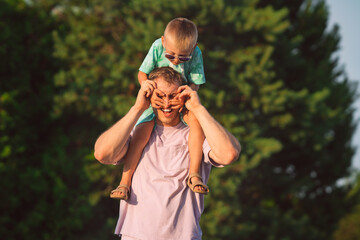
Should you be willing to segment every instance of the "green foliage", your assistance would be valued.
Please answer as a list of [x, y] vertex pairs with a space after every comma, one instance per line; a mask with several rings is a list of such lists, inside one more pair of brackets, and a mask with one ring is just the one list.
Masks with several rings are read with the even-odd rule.
[[354, 177], [355, 181], [351, 181], [350, 190], [347, 195], [346, 202], [353, 202], [352, 206], [348, 212], [339, 220], [338, 225], [336, 230], [333, 234], [333, 240], [345, 240], [360, 239], [360, 203], [360, 174], [357, 172]]
[[336, 240], [355, 240], [360, 238], [360, 205], [357, 205], [354, 209], [353, 211], [348, 214], [340, 221], [338, 229], [334, 232], [333, 239]]
[[[0, 235], [10, 239], [111, 239], [118, 212], [118, 203], [108, 198], [109, 191], [120, 180], [120, 167], [104, 166], [94, 160], [92, 149], [97, 136], [126, 113], [134, 101], [138, 89], [137, 76], [138, 69], [153, 41], [161, 36], [168, 21], [179, 16], [190, 18], [197, 24], [199, 32], [199, 46], [203, 53], [207, 83], [199, 91], [202, 102], [221, 123], [240, 140], [242, 147], [240, 159], [230, 167], [213, 170], [209, 182], [211, 193], [205, 200], [205, 210], [201, 222], [205, 239], [330, 239], [339, 221], [357, 202], [344, 199], [349, 189], [336, 183], [338, 179], [347, 177], [353, 151], [349, 144], [354, 129], [352, 104], [355, 90], [332, 56], [338, 49], [339, 35], [336, 27], [329, 32], [325, 32], [328, 15], [324, 1], [287, 0], [268, 1], [256, 0], [236, 1], [226, 0], [206, 1], [200, 0], [156, 1], [138, 0], [120, 1], [114, 0], [64, 1], [60, 4], [51, 0], [31, 1], [9, 0], [0, 2], [0, 25], [2, 29], [0, 50], [1, 60], [0, 70], [1, 78], [10, 80], [0, 82], [0, 137], [1, 211], [7, 213], [0, 217]], [[344, 224], [340, 223], [336, 236]]]
[[[348, 170], [353, 152], [350, 142], [354, 127], [352, 120], [353, 110], [350, 103], [354, 101], [355, 87], [350, 84], [341, 70], [337, 68], [337, 60], [331, 56], [338, 48], [339, 38], [336, 27], [329, 32], [325, 32], [328, 14], [323, 1], [312, 2], [308, 1], [275, 1], [272, 5], [276, 9], [288, 8], [288, 18], [292, 27], [287, 29], [283, 34], [278, 36], [271, 59], [274, 63], [272, 68], [277, 78], [282, 79], [282, 88], [298, 93], [285, 99], [279, 111], [284, 113], [278, 116], [267, 119], [262, 118], [264, 122], [270, 123], [264, 132], [265, 136], [271, 136], [281, 142], [282, 150], [274, 154], [267, 161], [262, 161], [260, 166], [249, 173], [244, 180], [239, 188], [243, 206], [248, 206], [249, 200], [254, 208], [262, 208], [261, 204], [263, 199], [272, 199], [275, 205], [280, 208], [283, 216], [294, 211], [295, 216], [302, 216], [307, 220], [313, 234], [297, 232], [294, 236], [289, 230], [281, 233], [285, 236], [274, 239], [328, 239], [335, 229], [337, 221], [352, 203], [345, 202], [343, 197], [347, 189], [336, 184], [338, 179], [349, 174]], [[259, 235], [251, 239], [271, 239], [277, 228], [273, 228], [270, 234]], [[252, 214], [252, 209], [247, 208], [238, 221], [247, 221], [247, 209]], [[276, 125], [272, 123], [285, 123], [285, 126]], [[253, 234], [258, 233], [257, 229], [253, 229]], [[262, 221], [260, 217], [256, 217], [256, 221]], [[276, 99], [281, 101], [281, 95]], [[298, 217], [292, 220], [297, 221]], [[268, 4], [265, 0], [264, 5]]]
[[[89, 182], [83, 170], [84, 162], [83, 157], [90, 149], [82, 143], [87, 139], [72, 128], [66, 128], [70, 124], [75, 127], [80, 128], [71, 118], [65, 119], [55, 119], [50, 116], [53, 108], [53, 98], [54, 92], [53, 75], [60, 67], [59, 62], [52, 57], [53, 51], [53, 42], [51, 32], [57, 25], [50, 15], [50, 10], [44, 6], [28, 5], [21, 1], [0, 1], [0, 24], [2, 28], [1, 38], [0, 67], [1, 80], [0, 85], [0, 173], [1, 177], [0, 188], [1, 203], [0, 234], [2, 239], [69, 239], [75, 236], [85, 226], [85, 222], [92, 214], [87, 194], [89, 193]], [[90, 139], [88, 145], [92, 144], [94, 140]], [[82, 126], [86, 122], [82, 119]]]

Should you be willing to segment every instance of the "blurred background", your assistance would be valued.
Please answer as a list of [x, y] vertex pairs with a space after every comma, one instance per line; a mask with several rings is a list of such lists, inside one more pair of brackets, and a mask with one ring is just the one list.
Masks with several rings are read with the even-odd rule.
[[[347, 65], [340, 59], [341, 33], [336, 19], [329, 21], [333, 9], [326, 0], [216, 0], [212, 1], [196, 0], [169, 1], [165, 0], [89, 0], [85, 1], [23, 0], [0, 0], [0, 239], [118, 239], [113, 234], [118, 215], [118, 201], [108, 198], [110, 190], [117, 186], [121, 175], [121, 166], [104, 166], [93, 158], [93, 145], [99, 135], [127, 112], [134, 102], [139, 86], [137, 79], [138, 69], [153, 41], [161, 36], [168, 21], [176, 17], [187, 17], [197, 24], [199, 32], [199, 46], [203, 53], [207, 82], [199, 91], [202, 102], [219, 122], [232, 132], [242, 144], [243, 149], [239, 160], [230, 167], [223, 169], [213, 169], [209, 182], [211, 194], [205, 198], [205, 211], [201, 220], [204, 239], [289, 240], [360, 239], [360, 186], [359, 169], [353, 166], [357, 142], [352, 142], [358, 120], [356, 116], [357, 82], [347, 72]], [[350, 29], [358, 33], [356, 21]]]

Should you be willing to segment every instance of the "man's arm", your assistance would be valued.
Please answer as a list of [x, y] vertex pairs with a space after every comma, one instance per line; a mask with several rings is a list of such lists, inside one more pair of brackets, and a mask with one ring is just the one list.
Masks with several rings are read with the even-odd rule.
[[104, 164], [111, 164], [116, 162], [122, 158], [126, 154], [128, 145], [126, 143], [134, 126], [141, 115], [149, 106], [150, 102], [149, 99], [152, 93], [156, 87], [156, 83], [152, 81], [146, 81], [141, 87], [138, 93], [136, 101], [127, 114], [110, 128], [106, 131], [100, 135], [95, 144], [95, 148], [94, 155], [97, 160]]
[[200, 102], [200, 100], [196, 91], [192, 90], [187, 86], [183, 86], [178, 89], [180, 93], [179, 97], [185, 100], [185, 105], [189, 111], [192, 111], [195, 116], [200, 124], [204, 132], [206, 138], [211, 148], [209, 155], [212, 160], [219, 164], [223, 165], [227, 165], [238, 159], [241, 149], [239, 141], [213, 118], [206, 109]]

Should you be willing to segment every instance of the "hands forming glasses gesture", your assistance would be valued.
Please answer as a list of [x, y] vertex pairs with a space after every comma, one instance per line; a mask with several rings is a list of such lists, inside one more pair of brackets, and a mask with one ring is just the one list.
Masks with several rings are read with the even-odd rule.
[[169, 96], [168, 97], [165, 93], [158, 89], [154, 89], [151, 96], [150, 100], [153, 107], [156, 108], [169, 108], [180, 111], [181, 112], [184, 106], [185, 102], [183, 98], [180, 98], [180, 94], [179, 90], [173, 94]]
[[156, 82], [150, 80], [146, 80], [142, 85], [141, 87], [143, 91], [145, 97], [150, 100], [152, 107], [157, 108], [169, 108], [177, 110], [180, 112], [182, 111], [186, 100], [184, 97], [181, 97], [181, 94], [186, 86], [180, 86], [176, 92], [168, 96], [162, 91], [158, 89], [157, 88]]
[[[188, 111], [195, 111], [196, 107], [201, 105], [199, 97], [196, 91], [191, 89], [189, 86], [185, 85], [179, 87], [175, 92], [168, 95], [162, 91], [157, 88], [156, 82], [148, 80], [142, 83], [141, 88], [146, 102], [151, 102], [152, 107], [160, 109], [161, 108], [170, 108], [175, 110], [182, 111], [185, 104]], [[147, 103], [147, 107], [145, 103], [145, 106], [147, 108], [149, 103]]]

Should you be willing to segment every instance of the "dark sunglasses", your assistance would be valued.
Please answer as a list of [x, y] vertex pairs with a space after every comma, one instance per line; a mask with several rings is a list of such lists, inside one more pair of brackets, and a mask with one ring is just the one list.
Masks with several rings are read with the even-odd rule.
[[176, 58], [181, 62], [185, 62], [190, 60], [192, 57], [193, 56], [178, 56], [172, 55], [168, 53], [165, 52], [165, 57], [169, 59], [170, 60], [174, 60]]

